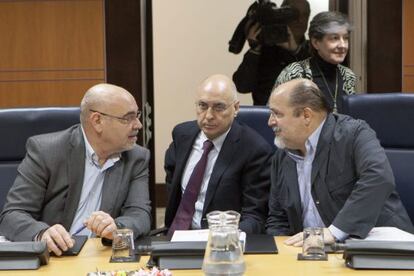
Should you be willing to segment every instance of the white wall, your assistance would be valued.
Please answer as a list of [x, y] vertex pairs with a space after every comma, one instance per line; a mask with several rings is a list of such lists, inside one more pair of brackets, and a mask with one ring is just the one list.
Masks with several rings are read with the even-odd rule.
[[[194, 92], [197, 86], [203, 79], [212, 74], [221, 73], [231, 76], [241, 61], [245, 50], [238, 55], [228, 52], [228, 43], [238, 22], [244, 17], [247, 9], [253, 0], [153, 0], [154, 87], [155, 153], [156, 169], [156, 183], [163, 183], [165, 175], [163, 170], [164, 154], [171, 140], [172, 127], [181, 122], [195, 119], [194, 100]], [[328, 9], [328, 0], [314, 0], [310, 2], [312, 14]], [[239, 94], [240, 104], [252, 104], [250, 94]]]

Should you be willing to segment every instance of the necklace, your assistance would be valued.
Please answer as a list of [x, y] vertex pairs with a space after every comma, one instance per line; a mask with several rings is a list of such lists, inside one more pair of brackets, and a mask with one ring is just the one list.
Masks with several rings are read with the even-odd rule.
[[335, 79], [336, 77], [335, 89], [334, 93], [332, 93], [330, 88], [324, 75], [317, 62], [317, 60], [315, 63], [317, 67], [319, 72], [321, 75], [324, 82], [324, 84], [328, 90], [329, 94], [332, 98], [334, 104], [333, 109], [333, 113], [337, 114], [338, 112], [337, 107], [337, 103], [338, 85], [338, 71], [339, 70], [335, 69]]

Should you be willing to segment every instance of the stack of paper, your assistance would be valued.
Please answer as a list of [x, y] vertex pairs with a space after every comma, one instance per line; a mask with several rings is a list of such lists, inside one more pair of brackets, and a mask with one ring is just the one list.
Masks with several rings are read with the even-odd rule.
[[414, 235], [405, 231], [399, 229], [395, 227], [374, 227], [369, 233], [367, 237], [363, 240], [387, 241], [414, 241]]

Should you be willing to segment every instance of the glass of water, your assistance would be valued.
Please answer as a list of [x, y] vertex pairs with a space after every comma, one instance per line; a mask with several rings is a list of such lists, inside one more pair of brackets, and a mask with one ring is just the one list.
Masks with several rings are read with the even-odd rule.
[[128, 262], [135, 261], [136, 259], [134, 247], [134, 243], [133, 232], [131, 229], [125, 229], [119, 229], [115, 230], [113, 234], [112, 251], [111, 262]]
[[326, 259], [326, 255], [324, 247], [324, 243], [323, 228], [317, 227], [310, 227], [304, 229], [303, 234], [303, 240], [302, 255], [303, 259], [314, 260], [322, 260]]

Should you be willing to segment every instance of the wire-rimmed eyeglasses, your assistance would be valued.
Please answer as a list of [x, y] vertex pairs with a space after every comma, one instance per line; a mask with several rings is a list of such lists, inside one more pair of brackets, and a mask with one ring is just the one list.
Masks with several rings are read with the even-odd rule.
[[141, 111], [137, 111], [137, 113], [132, 113], [124, 115], [126, 116], [121, 117], [109, 114], [102, 112], [96, 110], [90, 109], [91, 112], [96, 112], [104, 116], [110, 117], [111, 118], [116, 119], [125, 124], [132, 124], [135, 120], [139, 120], [141, 117], [142, 112]]

